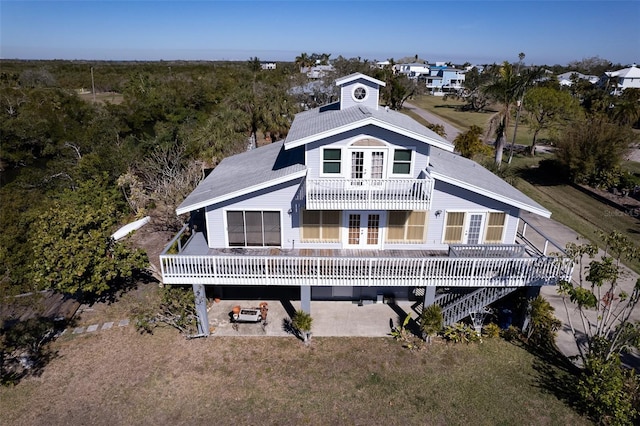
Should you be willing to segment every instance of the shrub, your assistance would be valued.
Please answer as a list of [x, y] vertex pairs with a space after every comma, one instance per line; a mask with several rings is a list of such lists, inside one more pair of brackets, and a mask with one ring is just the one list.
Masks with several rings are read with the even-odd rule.
[[433, 335], [435, 335], [442, 330], [443, 326], [443, 320], [442, 309], [439, 305], [433, 304], [423, 309], [420, 318], [420, 329], [425, 337], [425, 341], [430, 342]]
[[529, 306], [530, 323], [527, 332], [527, 337], [531, 343], [539, 345], [548, 346], [553, 345], [555, 341], [556, 333], [561, 323], [554, 315], [554, 309], [547, 300], [540, 296], [532, 300]]
[[501, 334], [504, 339], [508, 341], [512, 341], [520, 339], [521, 335], [521, 333], [520, 329], [512, 325], [507, 328], [507, 329], [502, 331]]
[[469, 343], [474, 342], [481, 341], [481, 338], [472, 327], [466, 324], [460, 323], [455, 323], [457, 324], [447, 326], [444, 330], [443, 335], [446, 340], [451, 341], [455, 343]]
[[483, 331], [482, 335], [488, 338], [496, 338], [500, 336], [500, 328], [497, 324], [493, 323], [490, 323], [485, 326], [484, 326], [482, 331]]
[[622, 365], [618, 356], [605, 360], [598, 357], [593, 357], [588, 360], [584, 370], [578, 381], [577, 387], [581, 408], [595, 420], [601, 424], [614, 425], [638, 424], [638, 414], [637, 407], [633, 407], [635, 402], [637, 406], [637, 397], [640, 381], [633, 370], [626, 370]]
[[292, 325], [301, 335], [304, 341], [306, 342], [310, 339], [312, 323], [312, 318], [310, 314], [302, 310], [297, 310], [294, 315], [292, 319]]

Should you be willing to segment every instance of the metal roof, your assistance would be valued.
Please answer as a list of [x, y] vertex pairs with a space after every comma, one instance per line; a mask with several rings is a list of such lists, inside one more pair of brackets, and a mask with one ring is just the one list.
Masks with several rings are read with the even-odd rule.
[[431, 130], [406, 115], [390, 109], [382, 108], [375, 110], [360, 106], [356, 106], [345, 109], [340, 109], [340, 102], [303, 112], [296, 115], [285, 141], [285, 149], [296, 147], [320, 138], [341, 133], [345, 131], [372, 124], [380, 127], [387, 128], [415, 139], [424, 143], [437, 146], [452, 151], [453, 145]]
[[549, 218], [552, 213], [490, 171], [473, 161], [456, 154], [432, 147], [430, 154], [429, 165], [427, 169], [431, 176], [437, 180], [443, 181], [519, 208], [523, 210]]
[[284, 141], [279, 141], [236, 155], [225, 158], [187, 197], [176, 210], [177, 214], [182, 214], [259, 189], [304, 176], [306, 172], [303, 148], [285, 151], [283, 147]]

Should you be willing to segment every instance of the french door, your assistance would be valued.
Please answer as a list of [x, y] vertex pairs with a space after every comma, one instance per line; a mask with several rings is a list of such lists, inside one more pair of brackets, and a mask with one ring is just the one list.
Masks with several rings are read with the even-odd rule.
[[379, 248], [381, 241], [381, 233], [380, 226], [382, 215], [380, 212], [370, 212], [366, 213], [356, 212], [348, 212], [346, 215], [346, 221], [348, 228], [346, 235], [345, 245], [352, 248]]
[[374, 186], [380, 186], [382, 182], [376, 182], [375, 180], [384, 178], [385, 155], [384, 151], [376, 150], [351, 150], [351, 187], [358, 188]]
[[482, 238], [485, 214], [470, 214], [469, 217], [465, 233], [466, 235], [466, 244], [478, 244], [481, 242]]

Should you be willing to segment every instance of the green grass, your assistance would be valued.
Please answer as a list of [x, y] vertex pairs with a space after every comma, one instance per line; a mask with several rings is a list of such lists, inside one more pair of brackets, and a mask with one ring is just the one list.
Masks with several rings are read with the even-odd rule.
[[423, 350], [409, 351], [390, 338], [315, 338], [309, 347], [294, 338], [214, 338], [186, 341], [173, 331], [161, 330], [152, 336], [141, 336], [130, 330], [111, 330], [90, 335], [71, 336], [56, 343], [57, 357], [47, 367], [42, 377], [25, 380], [14, 388], [0, 388], [3, 421], [9, 424], [209, 424], [280, 424], [284, 423], [317, 425], [340, 424], [466, 425], [507, 425], [592, 424], [573, 411], [558, 393], [560, 379], [567, 377], [566, 373], [540, 360], [520, 347], [499, 339], [491, 339], [482, 344], [446, 344], [438, 342]]
[[[490, 120], [497, 110], [494, 108], [489, 108], [487, 112], [478, 112], [462, 111], [457, 109], [465, 103], [462, 101], [449, 98], [445, 101], [442, 97], [427, 95], [423, 95], [415, 98], [409, 102], [436, 115], [464, 131], [468, 130], [472, 124], [482, 127], [486, 133]], [[533, 139], [533, 134], [528, 125], [524, 124], [521, 116], [521, 121], [518, 126], [515, 143], [518, 145], [530, 146]], [[512, 142], [515, 125], [515, 120], [511, 120], [507, 133], [507, 141], [509, 145]], [[538, 140], [546, 138], [547, 134], [543, 131], [538, 136]], [[492, 133], [488, 138], [489, 139], [496, 137]]]

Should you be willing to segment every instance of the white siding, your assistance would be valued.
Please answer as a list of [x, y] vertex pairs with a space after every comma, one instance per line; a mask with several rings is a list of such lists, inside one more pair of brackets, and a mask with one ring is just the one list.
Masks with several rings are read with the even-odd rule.
[[[226, 247], [226, 221], [225, 216], [227, 210], [281, 211], [281, 223], [282, 247], [289, 248], [293, 240], [298, 240], [297, 223], [297, 215], [293, 211], [297, 208], [294, 201], [300, 185], [301, 179], [293, 181], [260, 191], [206, 208], [206, 219], [208, 235], [208, 245], [212, 248], [221, 248]], [[292, 230], [292, 223], [296, 219], [296, 230]], [[292, 215], [287, 214], [292, 209]]]
[[[433, 196], [432, 207], [429, 218], [429, 225], [427, 233], [427, 245], [429, 249], [435, 249], [444, 250], [448, 249], [448, 245], [442, 243], [446, 213], [448, 211], [483, 212], [506, 212], [507, 216], [506, 220], [503, 243], [508, 244], [514, 244], [516, 236], [519, 212], [517, 208], [456, 186], [436, 180]], [[436, 217], [438, 210], [441, 213]]]
[[[340, 88], [341, 92], [340, 94], [341, 102], [340, 108], [344, 109], [358, 105], [362, 105], [375, 110], [378, 110], [378, 101], [379, 96], [378, 85], [364, 79], [358, 79], [344, 85]], [[367, 92], [367, 97], [362, 101], [356, 102], [352, 95], [354, 90], [357, 87], [364, 87]]]
[[413, 174], [411, 177], [417, 178], [421, 171], [425, 170], [428, 164], [429, 158], [429, 145], [415, 141], [415, 140], [375, 126], [370, 125], [311, 143], [306, 144], [305, 163], [309, 169], [308, 177], [314, 179], [320, 177], [320, 173], [322, 169], [322, 154], [323, 148], [343, 148], [342, 159], [341, 177], [349, 177], [349, 169], [350, 161], [345, 148], [351, 143], [357, 140], [359, 136], [377, 139], [387, 143], [390, 150], [387, 160], [387, 165], [391, 165], [393, 157], [392, 149], [396, 148], [403, 149], [414, 149], [413, 168]]

